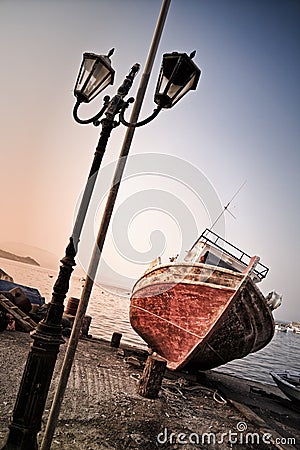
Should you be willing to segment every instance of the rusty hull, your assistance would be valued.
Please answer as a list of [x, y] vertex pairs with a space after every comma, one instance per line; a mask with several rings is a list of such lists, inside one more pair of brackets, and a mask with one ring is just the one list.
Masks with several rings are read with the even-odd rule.
[[134, 286], [130, 307], [130, 321], [133, 328], [153, 350], [166, 359], [170, 370], [183, 369], [207, 370], [218, 366], [237, 358], [241, 358], [262, 348], [270, 342], [274, 333], [274, 322], [272, 314], [262, 294], [247, 273], [240, 273], [214, 266], [197, 263], [175, 263], [158, 267], [146, 272]]

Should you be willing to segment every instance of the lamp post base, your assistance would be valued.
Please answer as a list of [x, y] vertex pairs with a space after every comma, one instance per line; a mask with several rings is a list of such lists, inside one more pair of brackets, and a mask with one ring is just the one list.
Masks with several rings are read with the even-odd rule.
[[62, 340], [60, 332], [62, 327], [56, 327], [55, 331], [55, 335], [49, 333], [51, 328], [53, 332], [55, 327], [50, 327], [40, 322], [37, 329], [33, 334], [33, 342], [28, 357], [13, 415], [13, 421], [9, 427], [10, 431], [8, 436], [7, 441], [2, 450], [38, 450], [37, 435], [41, 428], [41, 420], [43, 413], [46, 399], [60, 346]]
[[9, 439], [1, 450], [19, 450], [20, 448], [25, 449], [38, 450], [37, 440], [35, 434], [30, 432], [28, 429], [14, 426], [12, 430], [11, 426], [10, 429]]

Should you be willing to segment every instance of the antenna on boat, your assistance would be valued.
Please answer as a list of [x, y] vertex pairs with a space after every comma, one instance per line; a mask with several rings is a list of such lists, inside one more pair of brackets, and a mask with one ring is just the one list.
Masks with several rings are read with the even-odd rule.
[[[228, 208], [229, 208], [229, 206], [244, 186], [246, 184], [247, 180], [245, 180], [235, 193], [229, 202], [224, 206], [222, 211], [218, 216], [212, 225], [208, 230], [208, 231], [212, 231], [213, 228], [216, 224], [225, 211], [228, 211], [235, 219], [235, 217]], [[200, 236], [192, 246], [191, 249], [193, 249], [200, 240], [204, 234], [205, 232], [206, 234], [207, 228], [204, 233]], [[190, 250], [186, 252], [188, 253]]]
[[212, 225], [209, 230], [211, 231], [214, 227], [221, 217], [225, 212], [226, 211], [231, 214], [234, 219], [236, 219], [236, 218], [231, 212], [228, 208], [234, 199], [238, 194], [247, 182], [247, 180], [245, 180], [235, 193], [229, 202], [224, 206], [222, 211], [218, 216]]

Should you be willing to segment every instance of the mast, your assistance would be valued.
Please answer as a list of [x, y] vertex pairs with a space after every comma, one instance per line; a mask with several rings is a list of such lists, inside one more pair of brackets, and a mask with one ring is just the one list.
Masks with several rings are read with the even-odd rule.
[[206, 230], [211, 231], [225, 212], [225, 211], [229, 212], [235, 219], [235, 217], [228, 208], [232, 202], [236, 197], [241, 190], [245, 185], [247, 182], [247, 180], [246, 179], [234, 194], [229, 202], [224, 206], [222, 211], [221, 212], [218, 216], [213, 223], [210, 228], [206, 229], [194, 243], [189, 251], [193, 249], [197, 244], [203, 235]]
[[238, 194], [247, 182], [247, 180], [245, 180], [235, 193], [229, 202], [224, 206], [222, 211], [216, 219], [209, 230], [209, 231], [213, 231], [212, 230], [221, 217], [225, 212], [226, 211], [229, 213], [236, 219], [235, 217], [228, 208], [234, 199]]

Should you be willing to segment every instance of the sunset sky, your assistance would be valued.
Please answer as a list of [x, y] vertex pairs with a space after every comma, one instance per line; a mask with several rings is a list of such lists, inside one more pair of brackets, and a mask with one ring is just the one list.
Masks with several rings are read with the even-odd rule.
[[[230, 241], [252, 255], [257, 253], [270, 269], [269, 277], [260, 285], [265, 294], [274, 289], [283, 295], [283, 305], [275, 316], [281, 319], [300, 321], [298, 280], [300, 215], [299, 207], [300, 39], [300, 2], [291, 0], [172, 0], [140, 119], [148, 116], [154, 108], [153, 95], [163, 53], [175, 51], [190, 53], [196, 49], [195, 63], [202, 69], [198, 90], [189, 93], [173, 109], [164, 111], [152, 122], [136, 131], [105, 249], [100, 275], [107, 281], [130, 286], [145, 269], [152, 258], [159, 254], [166, 258], [177, 253], [183, 254], [195, 241], [203, 228], [211, 226], [222, 205], [226, 205], [241, 185], [246, 183], [229, 207], [236, 219], [227, 213], [217, 229]], [[161, 0], [0, 0], [1, 98], [0, 106], [1, 128], [2, 206], [0, 243], [19, 242], [42, 248], [62, 257], [73, 225], [76, 208], [86, 180], [101, 128], [76, 124], [72, 116], [74, 101], [73, 90], [83, 51], [105, 54], [114, 46], [115, 52], [111, 59], [116, 72], [115, 83], [89, 105], [84, 105], [79, 113], [85, 118], [97, 111], [105, 94], [112, 96], [134, 63], [139, 62], [142, 68], [129, 95], [135, 97], [161, 5]], [[112, 132], [80, 246], [79, 261], [86, 270], [100, 219], [105, 197], [126, 129], [120, 126]]]

